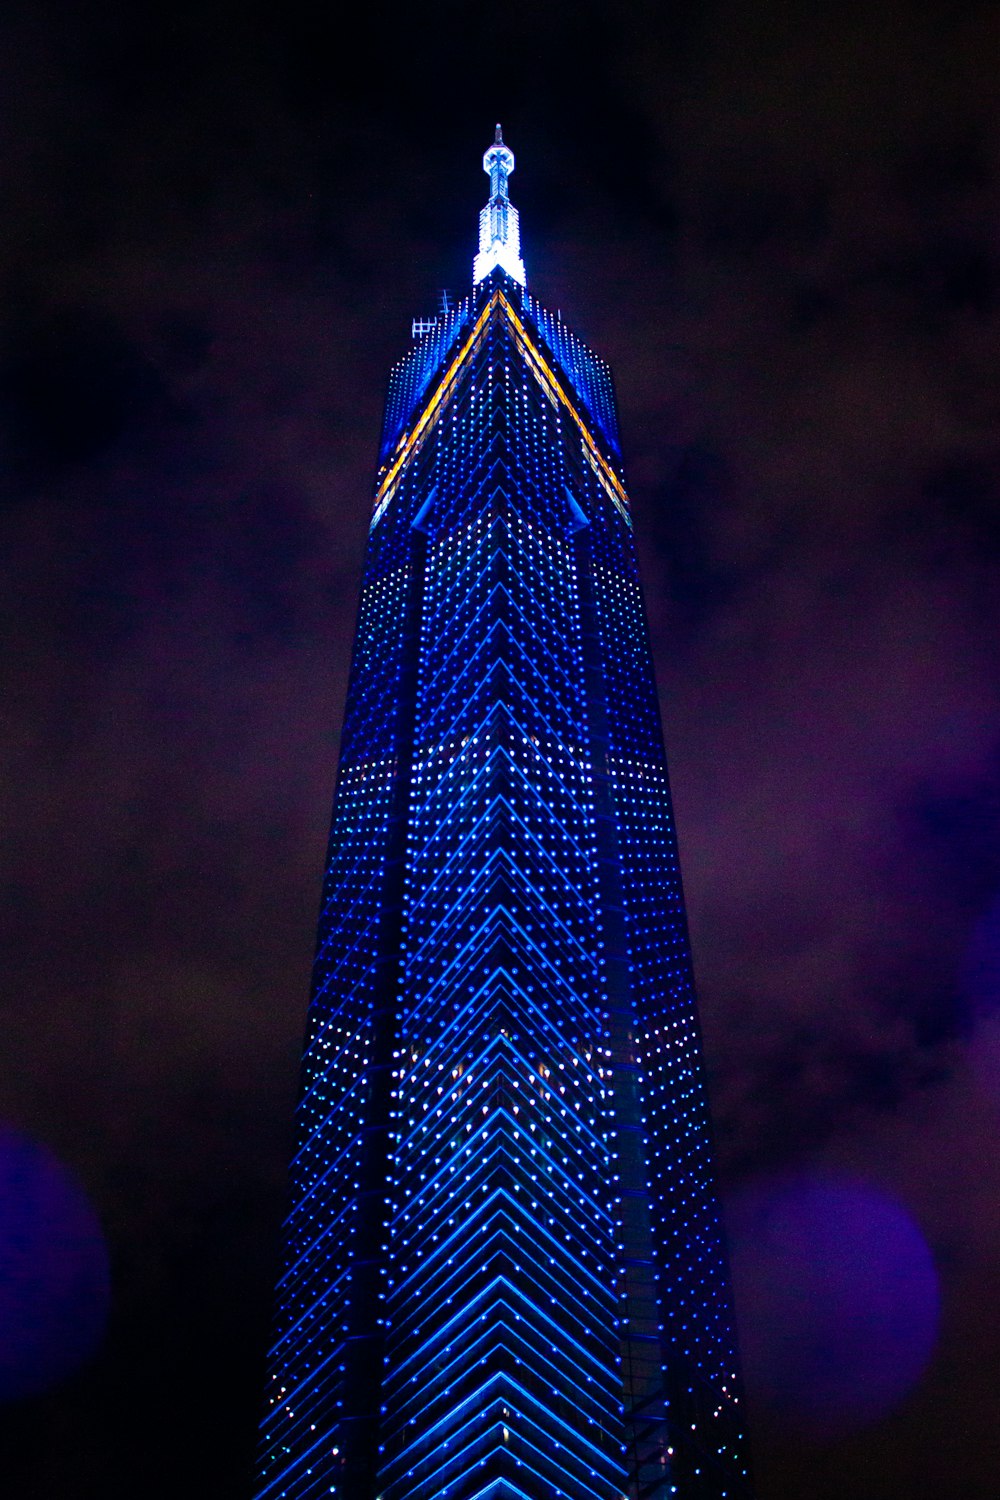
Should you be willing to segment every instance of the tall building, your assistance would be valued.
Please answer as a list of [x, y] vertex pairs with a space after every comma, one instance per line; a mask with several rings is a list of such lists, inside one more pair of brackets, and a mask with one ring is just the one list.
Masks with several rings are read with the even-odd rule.
[[665, 757], [608, 366], [528, 293], [508, 181], [515, 159], [498, 130], [483, 159], [490, 181], [470, 295], [414, 327], [414, 346], [391, 372], [334, 803], [259, 1468], [258, 1500], [640, 1500], [747, 1500], [732, 1304], [713, 1182], [711, 1135]]

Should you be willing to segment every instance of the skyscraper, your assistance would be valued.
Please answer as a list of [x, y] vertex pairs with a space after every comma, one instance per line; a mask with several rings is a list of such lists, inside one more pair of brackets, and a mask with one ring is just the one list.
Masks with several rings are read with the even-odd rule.
[[414, 345], [391, 373], [344, 725], [316, 957], [257, 1492], [259, 1500], [606, 1500], [677, 1495], [682, 1500], [745, 1500], [748, 1494], [730, 1292], [713, 1183], [710, 1127], [665, 758], [608, 366], [528, 293], [508, 179], [515, 162], [498, 129], [483, 162], [490, 181], [470, 295], [414, 327]]

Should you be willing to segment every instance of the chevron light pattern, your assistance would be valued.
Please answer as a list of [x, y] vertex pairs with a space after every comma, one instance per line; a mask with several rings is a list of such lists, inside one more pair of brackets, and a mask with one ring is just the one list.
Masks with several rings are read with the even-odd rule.
[[712, 1173], [710, 1129], [665, 758], [607, 367], [498, 267], [460, 307], [449, 309], [393, 372], [343, 736], [298, 1114], [298, 1132], [260, 1456], [258, 1500], [641, 1500], [745, 1500], [749, 1495], [731, 1303]]

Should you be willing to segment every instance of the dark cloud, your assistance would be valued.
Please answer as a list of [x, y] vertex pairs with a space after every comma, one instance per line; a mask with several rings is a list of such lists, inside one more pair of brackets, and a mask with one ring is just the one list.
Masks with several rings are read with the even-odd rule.
[[0, 419], [8, 444], [8, 462], [15, 468], [39, 469], [45, 478], [50, 470], [94, 461], [153, 416], [165, 403], [166, 389], [156, 370], [120, 329], [84, 310], [66, 309], [40, 322], [30, 322], [12, 332], [7, 360], [0, 374]]

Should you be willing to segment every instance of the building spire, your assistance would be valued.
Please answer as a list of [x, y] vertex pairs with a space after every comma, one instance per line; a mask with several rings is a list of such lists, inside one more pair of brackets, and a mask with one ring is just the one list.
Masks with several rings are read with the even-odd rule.
[[526, 283], [525, 271], [520, 252], [518, 213], [508, 199], [508, 179], [514, 168], [515, 160], [513, 152], [503, 142], [501, 125], [497, 123], [494, 141], [483, 156], [483, 168], [490, 180], [490, 200], [480, 213], [479, 251], [474, 262], [474, 285], [478, 285], [498, 265], [523, 287]]

